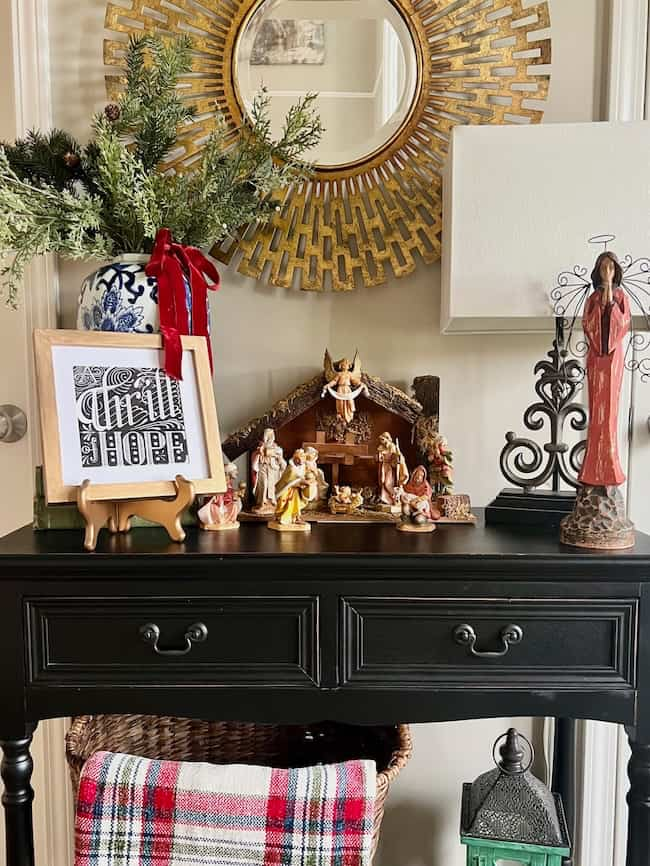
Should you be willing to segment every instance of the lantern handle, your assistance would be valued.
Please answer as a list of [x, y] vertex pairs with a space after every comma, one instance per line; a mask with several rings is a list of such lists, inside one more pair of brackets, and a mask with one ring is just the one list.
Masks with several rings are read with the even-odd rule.
[[[493, 760], [496, 766], [506, 775], [520, 775], [529, 771], [534, 763], [535, 753], [534, 747], [528, 738], [511, 727], [508, 732], [501, 735], [496, 739], [493, 745], [492, 754]], [[514, 735], [517, 739], [521, 739], [527, 744], [530, 757], [527, 766], [516, 769], [511, 769], [501, 761], [497, 760], [496, 751], [497, 747], [502, 740], [507, 740]]]

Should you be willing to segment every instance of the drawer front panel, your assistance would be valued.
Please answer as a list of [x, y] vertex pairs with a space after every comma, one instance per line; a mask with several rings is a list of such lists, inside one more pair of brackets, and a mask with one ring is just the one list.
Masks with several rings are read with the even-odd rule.
[[440, 687], [525, 688], [537, 684], [552, 688], [591, 689], [598, 686], [634, 688], [637, 600], [535, 600], [527, 601], [378, 598], [353, 597], [340, 599], [342, 683], [369, 687], [432, 688]]
[[318, 599], [314, 597], [259, 597], [255, 596], [147, 599], [117, 598], [39, 598], [26, 601], [30, 635], [29, 673], [31, 683], [84, 683], [181, 684], [314, 686], [318, 684]]

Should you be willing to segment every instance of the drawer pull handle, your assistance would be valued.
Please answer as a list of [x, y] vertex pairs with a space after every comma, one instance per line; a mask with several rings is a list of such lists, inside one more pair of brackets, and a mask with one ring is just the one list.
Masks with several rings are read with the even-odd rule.
[[182, 649], [162, 649], [157, 645], [160, 637], [160, 627], [154, 623], [148, 623], [140, 627], [139, 633], [143, 641], [153, 647], [155, 653], [162, 656], [184, 656], [190, 652], [194, 643], [200, 643], [206, 641], [208, 636], [208, 630], [205, 624], [198, 622], [188, 627], [184, 635], [185, 645]]
[[502, 628], [500, 634], [500, 639], [503, 645], [501, 650], [497, 651], [480, 651], [476, 649], [477, 635], [473, 627], [467, 624], [463, 624], [458, 626], [454, 629], [453, 636], [454, 640], [457, 644], [468, 647], [471, 655], [481, 658], [499, 658], [504, 656], [508, 653], [510, 646], [522, 642], [524, 634], [523, 630], [520, 626], [513, 624], [508, 625]]

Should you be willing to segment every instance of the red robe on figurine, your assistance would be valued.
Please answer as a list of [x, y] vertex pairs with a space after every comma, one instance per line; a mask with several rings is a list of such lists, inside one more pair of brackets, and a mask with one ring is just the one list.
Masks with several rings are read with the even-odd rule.
[[[614, 280], [611, 304], [602, 304], [603, 290], [597, 287], [586, 302], [583, 318], [583, 329], [589, 345], [587, 360], [587, 373], [590, 416], [586, 452], [579, 479], [582, 484], [588, 486], [620, 486], [626, 478], [620, 463], [618, 448], [618, 415], [625, 356], [624, 339], [630, 330], [631, 316], [628, 298]], [[600, 270], [600, 259], [594, 272]], [[612, 255], [606, 252], [601, 258]]]
[[428, 520], [438, 520], [441, 516], [439, 509], [434, 506], [432, 502], [433, 490], [427, 479], [427, 469], [423, 466], [418, 466], [413, 471], [408, 482], [404, 487], [404, 492], [411, 501], [418, 500], [421, 504], [420, 510]]

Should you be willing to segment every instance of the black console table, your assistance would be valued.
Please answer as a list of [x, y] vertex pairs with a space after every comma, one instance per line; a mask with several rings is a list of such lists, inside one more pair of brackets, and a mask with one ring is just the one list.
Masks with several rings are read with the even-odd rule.
[[[83, 553], [80, 532], [33, 532], [28, 527], [0, 540], [0, 636], [2, 701], [0, 711], [8, 866], [34, 866], [30, 742], [37, 720], [84, 713], [147, 713], [284, 723], [335, 720], [358, 723], [425, 722], [514, 715], [601, 719], [626, 724], [632, 745], [628, 866], [647, 866], [650, 858], [650, 537], [640, 535], [634, 551], [607, 554], [563, 549], [554, 537], [499, 528], [444, 526], [432, 535], [401, 534], [389, 526], [317, 526], [309, 536], [276, 533], [250, 523], [235, 533], [191, 533], [184, 545], [171, 544], [161, 530], [137, 530], [126, 536], [102, 536], [96, 554]], [[570, 805], [570, 771], [557, 774]]]

